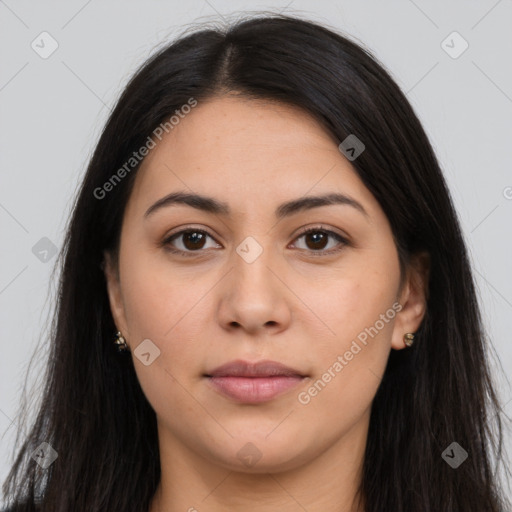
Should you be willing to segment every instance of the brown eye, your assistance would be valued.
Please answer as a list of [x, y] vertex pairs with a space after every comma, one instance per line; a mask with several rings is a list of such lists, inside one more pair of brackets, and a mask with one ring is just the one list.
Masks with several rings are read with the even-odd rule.
[[205, 231], [197, 229], [187, 229], [176, 233], [167, 238], [163, 241], [163, 245], [172, 252], [184, 254], [196, 252], [201, 252], [202, 249], [207, 249], [206, 245], [209, 239], [213, 239], [214, 238]]
[[328, 242], [329, 237], [330, 236], [323, 232], [312, 232], [305, 235], [306, 245], [311, 249], [315, 250], [324, 249]]
[[183, 238], [183, 244], [186, 248], [190, 250], [200, 249], [205, 245], [206, 236], [203, 232], [193, 231], [189, 231], [182, 234]]
[[[342, 236], [332, 231], [323, 229], [317, 227], [304, 230], [296, 240], [303, 239], [305, 247], [298, 247], [313, 253], [315, 252], [319, 253], [318, 255], [326, 254], [327, 255], [340, 250], [346, 245], [350, 243]], [[333, 243], [333, 238], [335, 242]]]

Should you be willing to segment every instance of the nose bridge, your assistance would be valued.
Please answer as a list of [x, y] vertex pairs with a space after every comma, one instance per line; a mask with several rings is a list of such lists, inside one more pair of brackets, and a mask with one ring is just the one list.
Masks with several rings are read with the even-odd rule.
[[270, 326], [281, 328], [288, 324], [290, 315], [282, 287], [271, 270], [276, 266], [276, 255], [271, 253], [271, 249], [263, 246], [263, 241], [259, 241], [254, 237], [246, 237], [235, 249], [231, 257], [232, 270], [224, 284], [221, 296], [220, 313], [220, 322], [227, 328], [236, 325], [249, 331], [253, 331]]
[[264, 246], [263, 236], [259, 242], [254, 236], [248, 236], [237, 246], [233, 255], [234, 277], [239, 289], [245, 288], [248, 291], [252, 290], [252, 293], [269, 294], [275, 283], [271, 282], [274, 278], [268, 267], [272, 267], [272, 260], [275, 260], [275, 255], [272, 255], [268, 243]]

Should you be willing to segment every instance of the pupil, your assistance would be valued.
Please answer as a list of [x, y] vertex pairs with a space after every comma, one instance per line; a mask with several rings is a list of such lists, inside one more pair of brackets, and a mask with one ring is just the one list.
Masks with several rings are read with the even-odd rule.
[[[321, 249], [325, 247], [325, 242], [327, 239], [325, 233], [315, 232], [317, 233], [310, 234], [309, 233], [307, 237], [311, 237], [313, 239], [313, 243], [314, 247], [311, 248], [316, 249]], [[317, 244], [321, 244], [318, 247]]]
[[[198, 248], [197, 244], [199, 243], [199, 248], [201, 247], [201, 243], [204, 239], [204, 235], [203, 233], [195, 232], [190, 232], [185, 235], [185, 246], [189, 249], [194, 249]], [[191, 247], [188, 246], [191, 245]]]

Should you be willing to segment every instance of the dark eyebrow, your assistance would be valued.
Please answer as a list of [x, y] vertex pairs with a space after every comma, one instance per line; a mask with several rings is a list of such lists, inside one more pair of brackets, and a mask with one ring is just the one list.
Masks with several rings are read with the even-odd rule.
[[363, 206], [356, 200], [344, 194], [338, 193], [332, 193], [318, 196], [307, 196], [281, 204], [276, 210], [276, 216], [278, 220], [304, 210], [318, 207], [338, 204], [351, 206], [367, 217], [370, 217]]
[[[367, 217], [370, 217], [363, 206], [356, 200], [344, 194], [338, 193], [331, 193], [326, 195], [314, 196], [307, 196], [281, 204], [276, 210], [275, 215], [279, 219], [289, 216], [301, 211], [318, 207], [338, 204], [351, 206], [356, 209]], [[160, 199], [147, 209], [144, 216], [146, 218], [161, 208], [177, 204], [184, 204], [205, 212], [224, 215], [230, 215], [230, 209], [227, 203], [219, 201], [213, 198], [197, 194], [182, 192], [174, 192]]]

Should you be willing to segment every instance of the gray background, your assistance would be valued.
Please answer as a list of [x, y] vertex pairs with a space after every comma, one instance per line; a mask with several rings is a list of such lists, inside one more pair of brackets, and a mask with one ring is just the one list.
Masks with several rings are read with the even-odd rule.
[[[443, 166], [471, 254], [489, 336], [495, 348], [494, 365], [501, 361], [505, 374], [512, 375], [512, 347], [509, 322], [512, 317], [512, 240], [510, 222], [512, 215], [512, 174], [509, 166], [512, 129], [512, 75], [510, 61], [512, 46], [512, 0], [454, 1], [286, 1], [267, 4], [248, 1], [209, 0], [177, 1], [99, 1], [37, 2], [0, 0], [0, 180], [0, 223], [1, 227], [0, 306], [1, 347], [0, 352], [0, 479], [4, 481], [10, 462], [22, 389], [31, 356], [37, 349], [28, 384], [37, 386], [45, 356], [44, 328], [49, 310], [49, 291], [56, 285], [50, 274], [55, 260], [51, 247], [60, 248], [73, 195], [110, 108], [132, 72], [157, 48], [184, 30], [185, 24], [233, 18], [233, 13], [266, 10], [301, 15], [339, 28], [367, 45], [388, 69], [407, 95], [422, 121]], [[504, 411], [512, 416], [512, 389], [496, 372]], [[51, 49], [49, 36], [38, 36], [45, 30], [59, 44], [56, 51], [45, 60], [30, 46], [34, 40], [40, 52]], [[461, 39], [449, 35], [456, 30], [470, 46], [458, 58], [453, 58], [465, 45]], [[507, 431], [507, 441], [510, 447], [511, 432]]]

